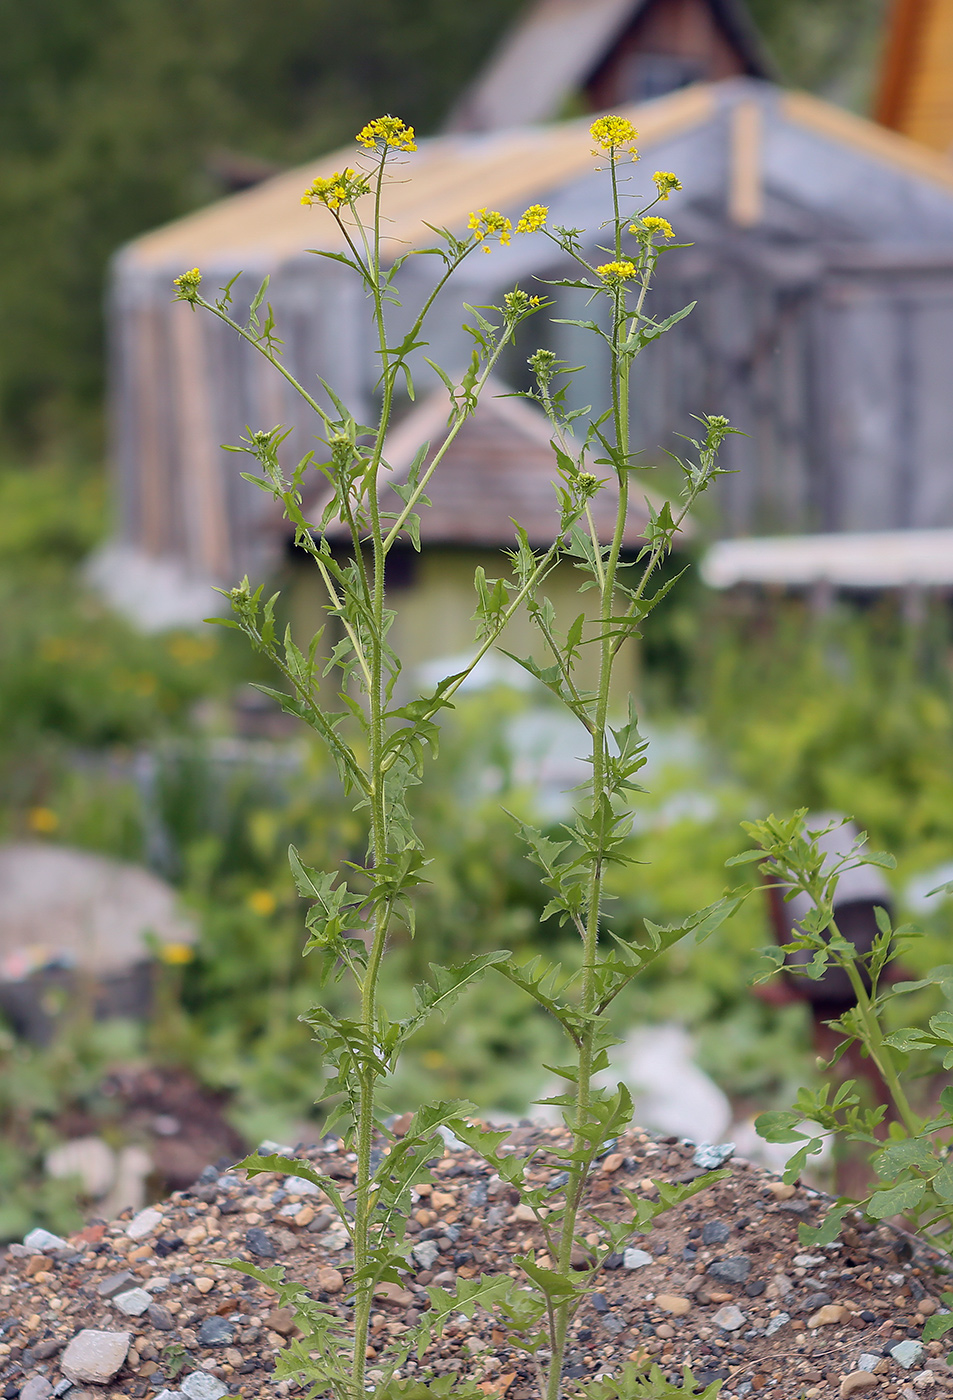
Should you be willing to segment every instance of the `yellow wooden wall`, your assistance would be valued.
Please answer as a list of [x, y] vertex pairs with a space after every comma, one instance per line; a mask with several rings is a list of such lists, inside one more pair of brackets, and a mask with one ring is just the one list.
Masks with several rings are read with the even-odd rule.
[[879, 121], [911, 138], [947, 155], [953, 156], [953, 0], [894, 0], [888, 24], [876, 114]]

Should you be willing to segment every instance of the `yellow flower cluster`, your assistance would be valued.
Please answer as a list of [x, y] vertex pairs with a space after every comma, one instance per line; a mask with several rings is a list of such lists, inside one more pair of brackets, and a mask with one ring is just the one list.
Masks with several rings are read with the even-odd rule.
[[598, 276], [608, 283], [621, 283], [631, 279], [636, 275], [636, 265], [631, 261], [625, 260], [623, 261], [614, 261], [598, 266], [596, 270]]
[[[511, 221], [499, 212], [483, 208], [471, 213], [468, 220], [468, 228], [473, 234], [475, 242], [480, 242], [488, 237], [497, 236], [502, 245], [509, 244], [512, 230]], [[489, 246], [483, 250], [489, 252]]]
[[178, 288], [178, 295], [185, 300], [194, 300], [197, 295], [202, 277], [197, 267], [182, 274], [173, 280], [173, 285]]
[[347, 168], [342, 172], [336, 172], [329, 178], [317, 177], [301, 197], [301, 203], [305, 205], [322, 204], [333, 212], [370, 191], [368, 181], [363, 175], [351, 168]]
[[413, 152], [417, 150], [414, 128], [405, 124], [401, 119], [387, 115], [373, 120], [365, 125], [355, 138], [358, 143], [369, 149], [387, 150], [392, 149]]
[[193, 949], [187, 944], [173, 942], [164, 944], [160, 948], [159, 954], [161, 961], [170, 966], [184, 966], [191, 962], [194, 957]]
[[516, 228], [517, 233], [529, 233], [543, 229], [548, 215], [548, 207], [540, 204], [535, 204], [528, 207], [518, 221]]
[[541, 298], [537, 296], [531, 296], [518, 288], [504, 294], [504, 309], [506, 316], [510, 319], [520, 318], [529, 314], [541, 305]]
[[639, 158], [634, 144], [639, 134], [630, 120], [617, 116], [609, 115], [598, 119], [590, 126], [590, 134], [600, 149], [593, 152], [596, 156], [607, 152], [613, 160], [626, 151], [630, 152], [633, 160]]
[[660, 200], [667, 200], [671, 192], [682, 190], [682, 183], [673, 172], [663, 171], [656, 171], [653, 178]]
[[659, 234], [667, 238], [672, 238], [674, 233], [671, 223], [663, 217], [650, 215], [643, 217], [641, 225], [631, 225], [630, 231], [638, 236], [646, 231], [650, 234]]

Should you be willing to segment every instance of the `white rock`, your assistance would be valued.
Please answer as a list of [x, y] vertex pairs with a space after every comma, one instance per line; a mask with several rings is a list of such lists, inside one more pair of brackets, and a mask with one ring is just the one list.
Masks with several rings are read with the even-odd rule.
[[180, 1400], [182, 1392], [178, 1390], [163, 1389], [162, 1391], [153, 1396], [153, 1400]]
[[935, 1372], [924, 1370], [915, 1375], [912, 1380], [913, 1385], [919, 1389], [927, 1388], [938, 1383], [938, 1378]]
[[86, 1136], [70, 1140], [48, 1151], [44, 1160], [44, 1169], [47, 1175], [56, 1179], [79, 1177], [84, 1194], [95, 1199], [104, 1196], [112, 1184], [116, 1174], [116, 1157], [114, 1152], [100, 1137]]
[[631, 1247], [624, 1249], [623, 1258], [623, 1267], [627, 1270], [636, 1270], [645, 1266], [653, 1262], [653, 1256], [646, 1251]]
[[725, 1094], [692, 1060], [693, 1041], [686, 1029], [675, 1023], [662, 1023], [631, 1033], [613, 1053], [610, 1070], [596, 1077], [600, 1084], [613, 1087], [622, 1078], [632, 1092], [634, 1100], [634, 1121], [642, 1127], [699, 1141], [717, 1142], [723, 1140], [731, 1119], [731, 1106]]
[[319, 1194], [320, 1188], [314, 1183], [307, 1179], [293, 1176], [285, 1178], [284, 1188], [288, 1193], [295, 1194], [306, 1195]]
[[154, 1207], [150, 1207], [138, 1212], [134, 1218], [127, 1224], [125, 1233], [131, 1240], [140, 1240], [149, 1234], [161, 1224], [163, 1217], [162, 1212]]
[[430, 1269], [436, 1261], [439, 1254], [439, 1248], [434, 1240], [427, 1240], [421, 1242], [413, 1247], [412, 1254], [415, 1261], [421, 1269]]
[[863, 1353], [858, 1357], [855, 1369], [863, 1371], [873, 1372], [882, 1358], [879, 1354]]
[[181, 1393], [191, 1400], [220, 1400], [228, 1394], [228, 1387], [219, 1379], [203, 1371], [193, 1371], [181, 1384]]
[[43, 1228], [37, 1227], [30, 1231], [24, 1238], [23, 1243], [26, 1248], [40, 1251], [42, 1253], [50, 1253], [69, 1248], [67, 1241]]
[[53, 1386], [45, 1376], [35, 1376], [26, 1381], [20, 1392], [20, 1400], [48, 1400], [53, 1394]]
[[925, 1354], [925, 1347], [919, 1342], [912, 1339], [907, 1339], [889, 1348], [890, 1355], [905, 1369], [909, 1369], [920, 1362]]
[[765, 1337], [773, 1336], [783, 1326], [790, 1322], [790, 1315], [785, 1312], [780, 1312], [769, 1320], [764, 1330]]
[[794, 1257], [794, 1265], [799, 1267], [810, 1268], [826, 1263], [824, 1256], [819, 1255], [799, 1254]]
[[191, 944], [195, 939], [195, 927], [180, 914], [174, 889], [143, 867], [112, 860], [89, 852], [44, 842], [20, 842], [0, 846], [0, 981], [4, 980], [3, 965], [17, 953], [42, 945], [47, 952], [65, 956], [75, 967], [99, 975], [125, 970], [134, 964], [151, 958], [145, 939], [150, 933], [162, 942]]
[[83, 1329], [73, 1337], [61, 1357], [61, 1368], [64, 1375], [70, 1381], [104, 1384], [110, 1381], [122, 1367], [129, 1349], [132, 1333]]
[[104, 1218], [112, 1219], [127, 1209], [140, 1210], [145, 1200], [147, 1179], [153, 1168], [153, 1162], [148, 1152], [139, 1145], [131, 1144], [121, 1149], [119, 1154], [115, 1181], [101, 1208]]
[[712, 1318], [713, 1323], [724, 1331], [735, 1331], [742, 1327], [746, 1320], [745, 1314], [734, 1304], [728, 1304], [717, 1311]]
[[115, 1297], [112, 1301], [114, 1306], [126, 1315], [132, 1317], [141, 1316], [151, 1304], [152, 1300], [151, 1294], [141, 1287], [136, 1287]]

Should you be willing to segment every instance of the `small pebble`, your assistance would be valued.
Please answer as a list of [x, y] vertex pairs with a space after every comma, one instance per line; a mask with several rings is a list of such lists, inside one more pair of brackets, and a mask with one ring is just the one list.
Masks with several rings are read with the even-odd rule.
[[722, 1221], [716, 1220], [705, 1223], [702, 1232], [702, 1244], [707, 1245], [714, 1245], [723, 1243], [728, 1240], [730, 1232], [728, 1226]]
[[198, 1345], [207, 1347], [228, 1346], [233, 1342], [235, 1334], [234, 1325], [218, 1315], [204, 1319], [198, 1331]]
[[856, 1392], [871, 1389], [880, 1384], [880, 1378], [871, 1372], [858, 1370], [843, 1376], [841, 1380], [839, 1393], [842, 1400]]
[[152, 1303], [152, 1297], [146, 1290], [140, 1287], [136, 1287], [116, 1295], [112, 1300], [114, 1306], [127, 1316], [132, 1317], [139, 1317], [148, 1310]]
[[718, 1144], [702, 1143], [697, 1146], [692, 1159], [693, 1165], [704, 1170], [711, 1170], [719, 1168], [732, 1157], [735, 1150], [735, 1143]]
[[627, 1270], [631, 1271], [639, 1269], [653, 1262], [653, 1256], [644, 1250], [629, 1247], [624, 1250], [623, 1257], [623, 1267]]
[[137, 1241], [142, 1239], [160, 1225], [163, 1219], [162, 1212], [154, 1207], [149, 1207], [137, 1213], [126, 1227], [125, 1233], [131, 1239]]
[[889, 1347], [890, 1354], [898, 1364], [905, 1369], [909, 1369], [918, 1364], [925, 1354], [925, 1349], [922, 1343], [911, 1339], [907, 1339]]
[[181, 1393], [189, 1400], [220, 1400], [229, 1393], [229, 1387], [217, 1378], [204, 1371], [194, 1371], [181, 1382]]
[[751, 1261], [746, 1255], [739, 1255], [715, 1261], [708, 1265], [706, 1272], [711, 1276], [725, 1282], [741, 1284], [745, 1282], [751, 1269]]
[[712, 1317], [713, 1323], [724, 1331], [735, 1331], [741, 1328], [746, 1320], [745, 1314], [734, 1304], [729, 1304], [719, 1309]]
[[[274, 1244], [268, 1234], [262, 1229], [255, 1226], [247, 1230], [245, 1238], [247, 1247], [250, 1252], [260, 1258], [273, 1259], [277, 1257], [277, 1252]], [[189, 1400], [204, 1400], [204, 1397], [193, 1397]], [[214, 1400], [214, 1396], [209, 1399]]]

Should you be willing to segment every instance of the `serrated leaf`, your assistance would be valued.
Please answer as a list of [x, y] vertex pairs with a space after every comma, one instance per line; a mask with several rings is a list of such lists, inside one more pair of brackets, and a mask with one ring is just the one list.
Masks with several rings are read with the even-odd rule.
[[866, 1213], [874, 1219], [883, 1219], [892, 1215], [901, 1214], [915, 1207], [921, 1199], [926, 1189], [926, 1182], [910, 1180], [903, 1182], [889, 1189], [873, 1193], [865, 1207]]

